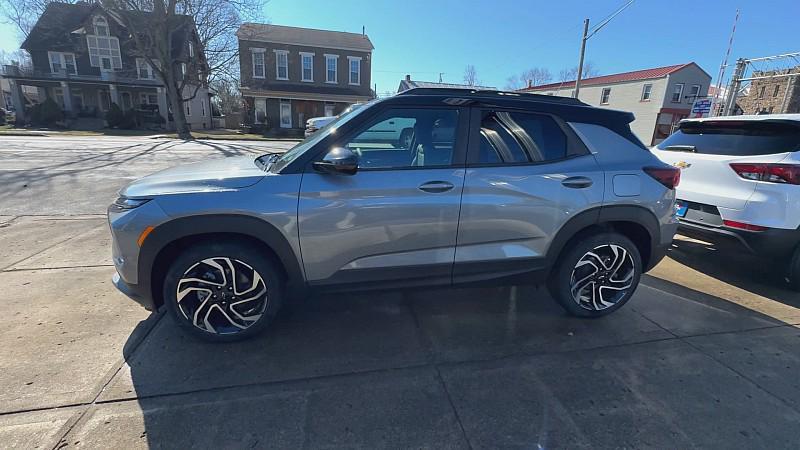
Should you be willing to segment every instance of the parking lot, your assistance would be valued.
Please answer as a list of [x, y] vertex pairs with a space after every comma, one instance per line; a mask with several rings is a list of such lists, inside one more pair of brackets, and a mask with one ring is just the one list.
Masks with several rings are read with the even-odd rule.
[[567, 316], [541, 288], [525, 287], [392, 291], [313, 297], [290, 305], [267, 334], [246, 342], [216, 346], [183, 335], [164, 313], [150, 314], [114, 290], [105, 208], [123, 184], [161, 168], [203, 159], [286, 150], [292, 142], [190, 142], [136, 138], [44, 138], [2, 137], [0, 155], [0, 315], [5, 321], [0, 330], [0, 441], [3, 447], [212, 448], [422, 447], [439, 448], [520, 447], [786, 448], [800, 446], [800, 295], [784, 289], [779, 271], [763, 261], [679, 236], [668, 257], [646, 277], [630, 304], [607, 318], [586, 321]]

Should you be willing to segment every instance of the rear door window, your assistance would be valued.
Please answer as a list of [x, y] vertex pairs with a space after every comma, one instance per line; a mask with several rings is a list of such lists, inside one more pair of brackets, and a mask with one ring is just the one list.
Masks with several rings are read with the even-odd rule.
[[792, 152], [800, 150], [800, 126], [790, 124], [773, 122], [737, 121], [720, 121], [718, 122], [695, 122], [683, 123], [677, 131], [657, 146], [658, 150], [717, 155], [744, 156], [753, 156]]
[[551, 117], [544, 115], [512, 112], [492, 111], [483, 111], [480, 129], [480, 141], [478, 159], [477, 163], [484, 164], [503, 163], [507, 164], [524, 163], [536, 163], [564, 159], [567, 155], [567, 138], [560, 126]]

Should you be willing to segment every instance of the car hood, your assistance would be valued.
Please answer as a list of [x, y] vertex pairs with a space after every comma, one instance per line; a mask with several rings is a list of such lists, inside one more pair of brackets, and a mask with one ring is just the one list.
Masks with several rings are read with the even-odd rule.
[[250, 155], [240, 157], [232, 157], [177, 166], [155, 173], [132, 182], [120, 192], [123, 196], [136, 198], [179, 193], [222, 191], [243, 188], [255, 184], [265, 176], [265, 172], [255, 164], [255, 158]]

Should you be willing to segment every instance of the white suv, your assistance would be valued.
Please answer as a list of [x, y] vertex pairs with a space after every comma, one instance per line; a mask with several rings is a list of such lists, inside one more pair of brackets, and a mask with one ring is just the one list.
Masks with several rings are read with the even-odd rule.
[[800, 289], [800, 114], [735, 116], [683, 120], [676, 132], [652, 150], [661, 160], [683, 169], [676, 207], [682, 233], [691, 235], [700, 234], [704, 240], [734, 240], [753, 253], [777, 259], [785, 264], [787, 279], [796, 289]]

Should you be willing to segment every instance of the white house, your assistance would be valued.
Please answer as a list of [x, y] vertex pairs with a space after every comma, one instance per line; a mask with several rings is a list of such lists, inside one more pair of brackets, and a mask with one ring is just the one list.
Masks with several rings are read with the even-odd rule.
[[[633, 112], [636, 118], [631, 127], [634, 134], [646, 145], [655, 145], [670, 135], [681, 119], [688, 117], [692, 104], [697, 97], [707, 97], [711, 76], [695, 63], [689, 63], [594, 77], [582, 80], [578, 99], [593, 106]], [[526, 92], [549, 95], [566, 96], [574, 96], [575, 80], [530, 87], [522, 90]]]

